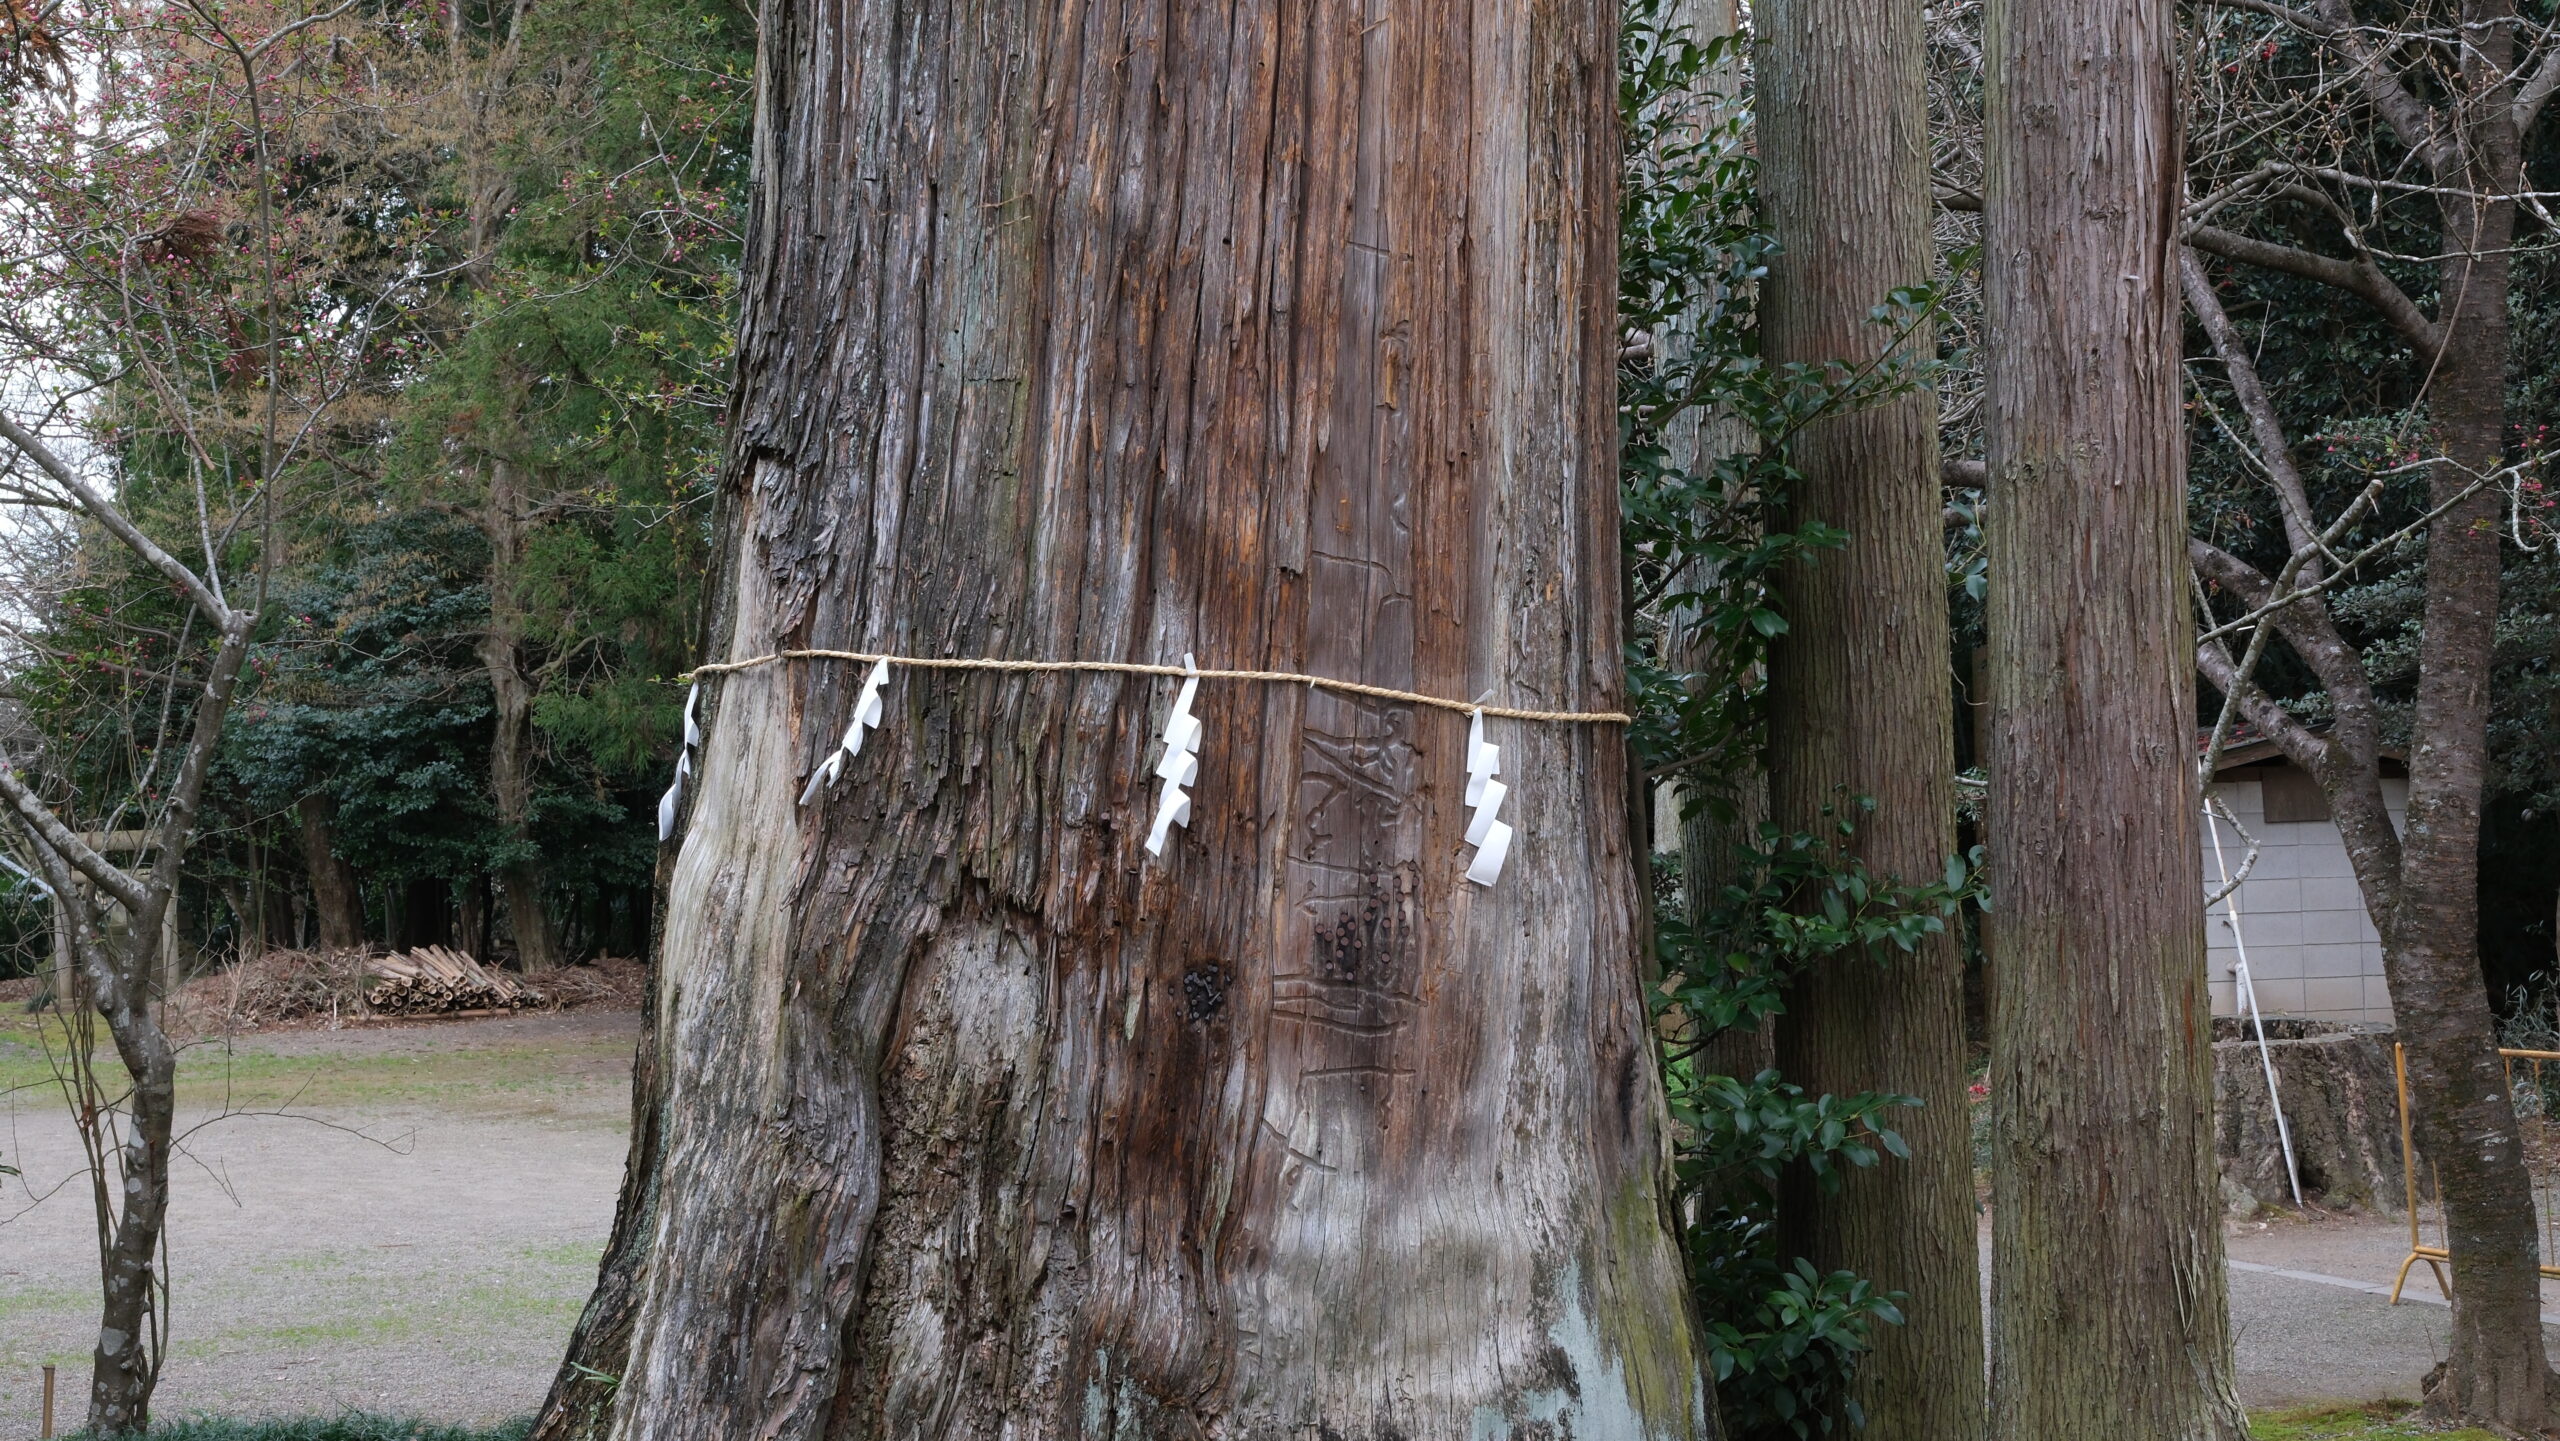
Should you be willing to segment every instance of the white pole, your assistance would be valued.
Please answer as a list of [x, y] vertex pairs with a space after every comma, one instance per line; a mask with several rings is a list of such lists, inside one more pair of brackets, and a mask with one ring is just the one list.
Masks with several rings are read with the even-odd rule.
[[2226, 888], [2224, 902], [2237, 956], [2232, 972], [2254, 1028], [2293, 1198], [2298, 1209], [2304, 1205], [2298, 1170], [2280, 1097], [2278, 1084], [2247, 960], [2237, 897], [2238, 888], [2230, 885], [2230, 877], [2216, 821], [2209, 801], [2204, 812], [2221, 886]]

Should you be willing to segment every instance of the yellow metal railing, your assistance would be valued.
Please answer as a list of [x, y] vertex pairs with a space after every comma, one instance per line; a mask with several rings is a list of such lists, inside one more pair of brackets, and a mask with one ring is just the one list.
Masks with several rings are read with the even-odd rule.
[[[2400, 1124], [2400, 1137], [2411, 1247], [2399, 1270], [2389, 1300], [2397, 1305], [2410, 1270], [2422, 1259], [2428, 1263], [2441, 1293], [2450, 1298], [2450, 1284], [2444, 1268], [2452, 1256], [2448, 1245], [2426, 1242], [2422, 1229], [2404, 1046], [2394, 1042], [2394, 1061]], [[2510, 1105], [2515, 1101], [2515, 1068], [2520, 1061], [2530, 1065], [2535, 1098], [2536, 1133], [2551, 1126], [2551, 1095], [2545, 1069], [2560, 1062], [2560, 1052], [2500, 1048]], [[2541, 1234], [2541, 1255], [2554, 1257], [2560, 1211], [2546, 1192], [2552, 1183], [2535, 1173], [2534, 1202]], [[2560, 1279], [2560, 1267], [2547, 1262], [2538, 1268], [2544, 1278]], [[2528, 1170], [2533, 1171], [2533, 1142], [2540, 1134], [2526, 1138]], [[2525, 1117], [2518, 1108], [2519, 1132], [2524, 1130]]]

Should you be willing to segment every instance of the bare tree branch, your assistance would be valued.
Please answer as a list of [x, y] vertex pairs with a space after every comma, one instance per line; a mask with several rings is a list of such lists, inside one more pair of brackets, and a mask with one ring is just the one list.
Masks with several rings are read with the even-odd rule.
[[2520, 84], [2512, 108], [2512, 123], [2520, 135], [2531, 128], [2542, 109], [2556, 91], [2560, 91], [2560, 42], [2555, 42], [2546, 52], [2540, 64]]
[[2270, 16], [2281, 20], [2308, 34], [2325, 37], [2336, 28], [2327, 20], [2312, 13], [2266, 0], [2206, 0], [2209, 4]]
[[8, 802], [23, 830], [40, 848], [48, 849], [77, 869], [94, 884], [123, 904], [130, 914], [139, 917], [147, 907], [150, 898], [146, 887], [80, 840], [22, 781], [13, 764], [0, 756], [0, 798]]
[[2179, 258], [2181, 283], [2191, 312], [2198, 318], [2249, 423], [2261, 466], [2276, 492], [2283, 518], [2289, 549], [2297, 553], [2314, 543], [2318, 528], [2312, 519], [2308, 495], [2290, 455], [2289, 443], [2254, 365], [2214, 291], [2212, 278], [2192, 246], [2181, 247]]
[[[2335, 696], [2345, 696], [2348, 704], [2371, 705], [2371, 689], [2359, 655], [2337, 630], [2333, 619], [2314, 592], [2297, 591], [2277, 605], [2275, 583], [2254, 567], [2209, 542], [2191, 536], [2188, 553], [2194, 569], [2208, 581], [2237, 595], [2255, 618], [2273, 626]], [[2209, 645], [2227, 635], [2240, 624], [2207, 628], [2199, 637], [2200, 644]]]
[[2231, 259], [2325, 283], [2367, 300], [2427, 359], [2432, 359], [2443, 344], [2441, 328], [2369, 259], [2348, 262], [2291, 246], [2260, 240], [2215, 226], [2193, 226], [2184, 237], [2191, 247]]
[[2459, 178], [2463, 161], [2459, 145], [2447, 133], [2442, 116], [2413, 93], [2356, 24], [2346, 0], [2317, 0], [2317, 14], [2332, 27], [2323, 37], [2355, 68], [2355, 75], [2366, 98], [2412, 151], [2424, 159], [2438, 179], [2452, 182]]
[[2227, 697], [2239, 695], [2239, 708], [2250, 724], [2306, 771], [2317, 774], [2332, 742], [2313, 730], [2256, 687], [2241, 680], [2238, 663], [2221, 646], [2207, 645], [2198, 647], [2198, 668], [2208, 683]]
[[195, 709], [188, 741], [168, 805], [156, 824], [154, 850], [156, 885], [151, 892], [155, 901], [143, 918], [154, 928], [160, 923], [160, 911], [171, 902], [213, 757], [217, 750], [236, 683], [250, 648], [252, 621], [246, 614], [234, 613], [224, 628], [223, 639], [205, 683], [203, 695]]
[[354, 8], [360, 0], [345, 0], [341, 4], [330, 10], [313, 14], [288, 24], [271, 33], [257, 44], [247, 49], [241, 58], [251, 62], [264, 56], [270, 49], [299, 32], [342, 16]]
[[192, 570], [153, 541], [115, 506], [78, 476], [76, 471], [39, 438], [22, 428], [9, 416], [0, 412], [0, 435], [71, 493], [83, 509], [133, 551], [181, 589], [198, 608], [219, 627], [227, 627], [236, 614]]

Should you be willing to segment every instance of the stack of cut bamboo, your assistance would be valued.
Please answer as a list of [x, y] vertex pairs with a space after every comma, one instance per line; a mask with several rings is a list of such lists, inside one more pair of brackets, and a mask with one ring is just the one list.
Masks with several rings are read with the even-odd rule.
[[368, 1004], [377, 1012], [396, 1014], [435, 1014], [513, 1010], [541, 1004], [543, 997], [463, 954], [441, 946], [426, 946], [398, 955], [377, 958], [368, 963], [368, 973], [377, 979], [365, 993]]

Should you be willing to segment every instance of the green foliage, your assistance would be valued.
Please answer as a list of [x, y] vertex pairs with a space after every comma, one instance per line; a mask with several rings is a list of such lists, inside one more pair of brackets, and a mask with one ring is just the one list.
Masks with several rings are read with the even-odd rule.
[[[316, 336], [361, 311], [362, 338], [328, 351], [339, 402], [280, 473], [263, 620], [203, 813], [181, 905], [196, 943], [219, 946], [302, 884], [296, 802], [329, 799], [337, 849], [372, 895], [414, 879], [469, 883], [520, 862], [539, 861], [555, 908], [571, 918], [631, 910], [656, 861], [651, 811], [677, 733], [678, 697], [667, 679], [691, 664], [710, 549], [708, 503], [721, 463], [755, 50], [752, 12], [728, 0], [562, 0], [517, 11], [482, 6], [426, 27], [367, 10], [338, 28], [300, 103], [303, 128], [272, 197], [292, 235], [291, 334]], [[36, 617], [39, 639], [9, 679], [66, 790], [93, 799], [80, 825], [128, 826], [164, 780], [210, 642], [166, 584], [101, 536], [66, 541], [65, 582]], [[255, 480], [234, 455], [181, 445], [150, 407], [179, 403], [226, 415], [260, 362], [256, 314], [234, 307], [234, 330], [208, 330], [204, 395], [113, 391], [101, 418], [123, 503], [176, 553], [198, 554], [194, 493], [209, 464], [217, 500]], [[491, 772], [495, 708], [485, 641], [504, 619], [533, 694], [534, 756], [524, 832], [500, 825]], [[239, 288], [238, 232], [218, 221], [255, 212], [248, 179], [216, 166], [204, 202], [217, 241], [168, 285]], [[487, 478], [502, 464], [521, 489], [520, 539], [502, 553]], [[232, 535], [231, 575], [254, 571], [257, 526]], [[235, 425], [216, 432], [253, 454], [256, 435]]]
[[39, 887], [0, 866], [0, 979], [37, 973], [49, 963], [51, 948], [51, 905]]
[[1711, 1073], [1698, 1060], [1707, 1043], [1730, 1029], [1753, 1027], [1781, 1010], [1785, 985], [1810, 966], [1836, 958], [1882, 965], [1947, 927], [1965, 904], [1980, 901], [1978, 861], [1952, 860], [1942, 880], [1917, 887], [1878, 882], [1844, 849], [1852, 824], [1839, 819], [1831, 836], [1783, 835], [1768, 827], [1743, 857], [1741, 875], [1692, 926], [1668, 907], [1658, 919], [1657, 939], [1664, 978], [1657, 993], [1673, 1116], [1682, 1133], [1676, 1163], [1682, 1213], [1695, 1217], [1686, 1242], [1728, 1427], [1737, 1438], [1816, 1436], [1861, 1419], [1843, 1389], [1876, 1324], [1900, 1323], [1899, 1299], [1849, 1272], [1820, 1273], [1807, 1261], [1785, 1255], [1774, 1229], [1783, 1175], [1799, 1167], [1826, 1190], [1837, 1189], [1842, 1171], [1909, 1157], [1891, 1114], [1920, 1102], [1899, 1094], [1811, 1095], [1768, 1069], [1747, 1080]]
[[[1782, 1010], [1781, 992], [1789, 980], [1821, 959], [1844, 954], [1883, 955], [1887, 946], [1908, 954], [1927, 936], [1942, 933], [1968, 902], [1980, 904], [1979, 855], [1950, 859], [1941, 880], [1921, 887], [1879, 881], [1845, 848], [1855, 823], [1834, 810], [1832, 835], [1786, 834], [1764, 825], [1755, 845], [1740, 853], [1738, 879], [1707, 901], [1705, 919], [1692, 924], [1683, 908], [1666, 907], [1655, 925], [1663, 1004], [1678, 1011], [1699, 1041], [1735, 1027], [1754, 1027]], [[1675, 1063], [1695, 1052], [1695, 1043], [1673, 1048]], [[1861, 797], [1852, 810], [1872, 810], [1872, 803]]]
[[[541, 748], [527, 836], [556, 889], [572, 894], [646, 886], [655, 855], [648, 813], [677, 729], [678, 700], [665, 678], [689, 665], [709, 547], [707, 503], [721, 460], [737, 255], [735, 196], [745, 184], [752, 17], [730, 4], [573, 2], [526, 11], [525, 55], [570, 102], [562, 113], [520, 126], [498, 151], [520, 196], [485, 274], [453, 299], [453, 328], [405, 396], [389, 479], [410, 504], [485, 508], [491, 467], [512, 466], [531, 501], [520, 556], [476, 579], [483, 626], [493, 604], [515, 615]], [[510, 862], [496, 837], [478, 864], [493, 869]], [[415, 768], [377, 768], [395, 786], [420, 774]]]
[[[1699, 43], [1667, 23], [1663, 0], [1628, 0], [1622, 29], [1621, 92], [1629, 167], [1622, 193], [1621, 326], [1652, 339], [1620, 366], [1624, 537], [1631, 606], [1627, 630], [1636, 751], [1653, 778], [1679, 774], [1685, 802], [1732, 816], [1731, 781], [1757, 771], [1763, 732], [1760, 679], [1769, 642], [1787, 629], [1771, 590], [1782, 567], [1813, 562], [1847, 537], [1820, 522], [1787, 519], [1794, 437], [1819, 416], [1909, 391], [1938, 363], [1904, 345], [1935, 315], [1937, 291], [1917, 288], [1884, 297], [1872, 318], [1888, 332], [1880, 361], [1861, 367], [1765, 363], [1752, 299], [1774, 247], [1759, 225], [1742, 97], [1710, 95], [1715, 75], [1742, 73], [1733, 39]], [[1781, 1178], [1793, 1170], [1835, 1187], [1841, 1172], [1905, 1154], [1889, 1117], [1916, 1100], [1891, 1094], [1809, 1095], [1770, 1070], [1746, 1080], [1708, 1072], [1699, 1059], [1712, 1037], [1778, 1014], [1789, 979], [1828, 958], [1906, 953], [1977, 895], [1970, 867], [1955, 860], [1940, 884], [1906, 888], [1879, 883], [1839, 845], [1852, 828], [1844, 816], [1822, 837], [1762, 830], [1725, 895], [1657, 906], [1661, 1017], [1687, 1252], [1729, 1431], [1739, 1441], [1820, 1436], [1860, 1421], [1844, 1387], [1875, 1326], [1900, 1323], [1899, 1297], [1786, 1253], [1774, 1230]], [[1693, 438], [1702, 425], [1748, 442], [1700, 448]]]
[[334, 802], [339, 852], [367, 876], [385, 880], [476, 875], [505, 862], [485, 788], [489, 699], [472, 650], [487, 609], [480, 578], [486, 552], [477, 529], [450, 515], [417, 510], [347, 529], [280, 597], [259, 652], [262, 682], [227, 734], [221, 771], [232, 815], [279, 815], [316, 790]]

